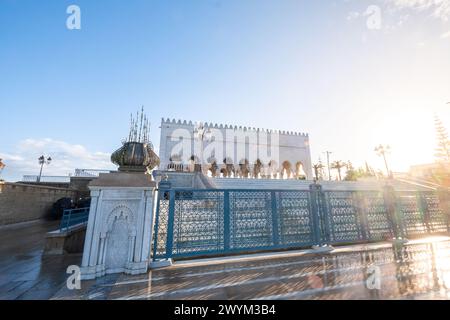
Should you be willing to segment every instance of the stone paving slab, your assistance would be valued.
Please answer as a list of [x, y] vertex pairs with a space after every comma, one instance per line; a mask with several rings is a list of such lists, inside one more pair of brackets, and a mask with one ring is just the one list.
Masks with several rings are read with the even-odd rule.
[[[80, 290], [68, 290], [65, 284], [68, 275], [64, 272], [68, 265], [81, 263], [81, 255], [42, 256], [46, 232], [55, 228], [56, 224], [51, 222], [38, 222], [17, 227], [0, 229], [0, 299], [70, 299], [93, 300], [118, 299], [230, 299], [282, 299], [286, 300], [311, 299], [450, 299], [450, 275], [450, 237], [437, 237], [411, 241], [403, 246], [395, 246], [390, 243], [367, 244], [335, 248], [331, 253], [315, 253], [311, 250], [258, 254], [254, 255], [175, 262], [171, 267], [153, 270], [146, 274], [134, 276], [122, 274], [107, 275], [96, 280], [82, 281]], [[378, 266], [381, 276], [380, 289], [369, 289], [366, 283], [372, 266]]]
[[42, 255], [45, 242], [45, 234], [49, 231], [54, 230], [59, 226], [59, 222], [49, 221], [32, 221], [34, 222], [22, 223], [15, 225], [4, 226], [0, 228], [0, 300], [29, 299], [50, 299], [65, 283], [67, 276], [65, 273], [67, 266], [74, 264], [79, 264], [81, 260], [81, 255], [47, 256]]
[[[446, 289], [450, 284], [450, 240], [446, 239], [435, 239], [431, 242], [413, 241], [399, 250], [389, 244], [356, 246], [352, 248], [341, 248], [330, 254], [304, 254], [304, 252], [278, 254], [241, 259], [237, 258], [220, 260], [212, 259], [201, 261], [179, 262], [168, 268], [154, 270], [145, 275], [135, 276], [121, 275], [82, 283], [83, 290], [76, 292], [62, 288], [52, 299], [74, 298], [79, 299], [202, 299], [335, 299], [446, 299], [450, 297], [450, 292]], [[379, 266], [382, 275], [380, 291], [367, 288], [368, 268], [373, 265]]]

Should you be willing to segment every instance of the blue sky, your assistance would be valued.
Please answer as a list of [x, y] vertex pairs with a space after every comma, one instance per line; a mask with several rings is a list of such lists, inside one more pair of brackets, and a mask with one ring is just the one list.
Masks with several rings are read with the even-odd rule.
[[[144, 105], [152, 123], [152, 140], [157, 148], [159, 143], [159, 125], [161, 117], [232, 124], [306, 132], [310, 133], [313, 162], [326, 150], [332, 150], [334, 159], [351, 160], [358, 166], [366, 161], [382, 169], [382, 162], [373, 152], [375, 144], [388, 143], [393, 147], [390, 159], [394, 170], [407, 170], [409, 165], [433, 161], [434, 138], [433, 117], [435, 112], [450, 125], [450, 61], [450, 3], [427, 0], [329, 0], [317, 1], [219, 0], [162, 1], [0, 0], [0, 158], [7, 164], [2, 176], [9, 180], [19, 179], [24, 174], [38, 174], [37, 157], [42, 153], [50, 154], [55, 160], [46, 170], [46, 174], [66, 174], [76, 167], [111, 168], [108, 158], [127, 134], [129, 114]], [[66, 7], [76, 3], [81, 9], [81, 30], [68, 30]], [[380, 8], [382, 22], [379, 29], [368, 29], [367, 22], [372, 16], [365, 12], [371, 4]]]

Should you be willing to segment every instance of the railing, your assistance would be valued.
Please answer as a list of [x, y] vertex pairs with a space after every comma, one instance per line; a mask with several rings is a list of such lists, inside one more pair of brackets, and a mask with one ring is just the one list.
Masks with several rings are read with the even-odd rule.
[[91, 169], [75, 169], [75, 177], [98, 177], [100, 173], [108, 173], [111, 171], [109, 170]]
[[68, 209], [64, 210], [60, 225], [60, 231], [66, 231], [72, 227], [80, 225], [87, 224], [89, 215], [89, 212], [90, 208], [88, 207], [86, 208]]
[[364, 191], [323, 191], [313, 186], [308, 190], [291, 191], [283, 190], [238, 190], [222, 189], [168, 190], [160, 189], [158, 197], [153, 249], [153, 259], [230, 254], [254, 251], [308, 247], [314, 245], [375, 242], [396, 238], [415, 237], [449, 232], [447, 213], [441, 209], [438, 194], [427, 191], [422, 192]]
[[39, 177], [36, 175], [24, 175], [22, 179], [22, 182], [31, 182], [35, 183], [40, 182], [45, 183], [66, 183], [70, 182], [70, 176], [41, 176], [40, 181], [39, 181]]
[[171, 163], [167, 165], [167, 169], [168, 171], [183, 172], [188, 169], [182, 164], [179, 164]]

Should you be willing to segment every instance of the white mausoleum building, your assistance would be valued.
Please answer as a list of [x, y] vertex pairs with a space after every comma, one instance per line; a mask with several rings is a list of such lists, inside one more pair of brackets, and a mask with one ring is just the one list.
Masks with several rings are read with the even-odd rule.
[[271, 178], [313, 179], [309, 140], [308, 134], [304, 133], [262, 129], [258, 128], [206, 123], [196, 123], [189, 121], [162, 119], [159, 155], [160, 155], [160, 170], [179, 171], [189, 172], [200, 171], [210, 176], [219, 177]]

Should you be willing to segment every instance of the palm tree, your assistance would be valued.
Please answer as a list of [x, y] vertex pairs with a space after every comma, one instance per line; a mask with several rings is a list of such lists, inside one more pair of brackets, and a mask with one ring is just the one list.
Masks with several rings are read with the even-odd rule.
[[386, 154], [390, 153], [390, 146], [388, 145], [385, 146], [380, 144], [380, 145], [375, 148], [375, 152], [376, 152], [378, 156], [382, 156], [383, 157], [388, 177], [391, 177], [392, 175], [389, 169], [386, 157]]
[[437, 146], [435, 155], [437, 162], [448, 162], [450, 159], [450, 142], [448, 134], [446, 129], [439, 117], [435, 114], [435, 125], [437, 141]]
[[313, 167], [316, 181], [320, 180], [319, 179], [319, 176], [321, 176], [321, 173], [324, 167], [324, 166], [320, 161], [319, 159], [319, 163], [314, 164]]
[[332, 162], [331, 167], [332, 169], [336, 169], [338, 172], [338, 176], [340, 182], [342, 180], [341, 173], [341, 169], [347, 166], [348, 165], [344, 162], [339, 160]]

